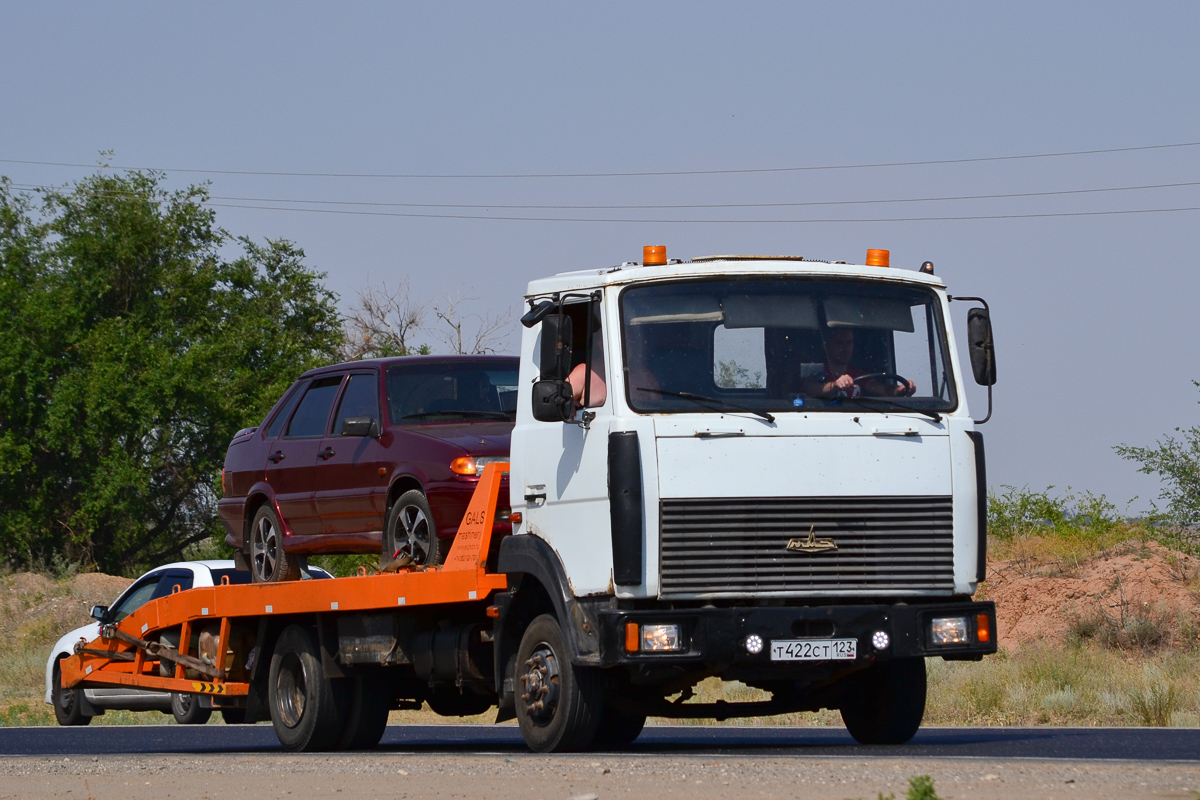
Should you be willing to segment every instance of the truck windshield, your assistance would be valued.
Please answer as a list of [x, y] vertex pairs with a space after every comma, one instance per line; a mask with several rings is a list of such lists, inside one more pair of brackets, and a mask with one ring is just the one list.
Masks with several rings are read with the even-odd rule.
[[[646, 412], [722, 412], [722, 404], [735, 404], [754, 411], [785, 412], [896, 410], [950, 411], [955, 407], [955, 389], [946, 356], [944, 328], [937, 295], [924, 288], [864, 281], [788, 278], [752, 280], [692, 280], [629, 288], [621, 294], [622, 340], [628, 401], [634, 410]], [[705, 405], [698, 397], [714, 401]]]

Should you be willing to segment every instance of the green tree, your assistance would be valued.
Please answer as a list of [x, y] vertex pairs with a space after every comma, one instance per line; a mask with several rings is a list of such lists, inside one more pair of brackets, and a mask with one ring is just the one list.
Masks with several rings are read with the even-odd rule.
[[[1123, 445], [1114, 448], [1121, 457], [1141, 463], [1139, 472], [1158, 476], [1164, 485], [1160, 497], [1167, 502], [1166, 516], [1168, 521], [1178, 525], [1200, 525], [1200, 425], [1187, 429], [1176, 428], [1179, 438], [1168, 436], [1152, 448]], [[1200, 382], [1192, 381], [1199, 388]]]
[[0, 182], [0, 396], [0, 550], [9, 564], [27, 566], [66, 560], [125, 574], [181, 553], [185, 547], [219, 533], [216, 510], [224, 451], [235, 430], [257, 423], [290, 382], [303, 370], [335, 359], [343, 338], [334, 296], [321, 285], [322, 274], [305, 267], [303, 250], [286, 241], [253, 242], [218, 229], [203, 186], [168, 193], [161, 173], [131, 172], [121, 175], [95, 175], [62, 190], [45, 192], [38, 209], [30, 196], [13, 192], [7, 180]]

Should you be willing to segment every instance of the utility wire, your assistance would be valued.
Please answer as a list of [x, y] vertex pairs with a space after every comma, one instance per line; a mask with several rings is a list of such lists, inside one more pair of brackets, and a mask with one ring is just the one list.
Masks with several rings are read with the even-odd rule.
[[[534, 210], [644, 210], [689, 209], [768, 208], [861, 205], [913, 203], [1062, 196], [1200, 186], [1200, 181], [1069, 190], [906, 198], [827, 201], [751, 203], [679, 204], [651, 204], [633, 205], [493, 204], [417, 203], [323, 200], [227, 196], [211, 195], [208, 199], [216, 201], [255, 203], [276, 203], [393, 208], [424, 208]], [[13, 183], [14, 187], [25, 190], [43, 191], [57, 188], [45, 185]]]
[[377, 179], [540, 179], [575, 178], [656, 177], [737, 174], [784, 173], [812, 171], [846, 170], [979, 163], [1158, 150], [1200, 146], [1200, 141], [1153, 145], [984, 157], [847, 164], [737, 169], [620, 172], [459, 174], [299, 172], [116, 166], [78, 163], [70, 162], [0, 159], [0, 163], [97, 169], [146, 171], [225, 175]]
[[864, 223], [987, 220], [1124, 215], [1200, 211], [1200, 206], [1188, 207], [1100, 211], [986, 215], [877, 218], [777, 219], [647, 219], [613, 218], [541, 217], [368, 211], [248, 205], [214, 202], [204, 203], [213, 207], [362, 216], [444, 219], [544, 222], [679, 224], [799, 224], [822, 223]]

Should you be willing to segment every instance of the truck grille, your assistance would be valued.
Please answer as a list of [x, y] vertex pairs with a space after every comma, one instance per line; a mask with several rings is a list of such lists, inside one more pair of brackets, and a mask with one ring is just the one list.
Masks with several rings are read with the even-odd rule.
[[662, 499], [661, 504], [661, 594], [668, 595], [736, 596], [749, 594], [812, 595], [887, 595], [953, 590], [953, 546], [951, 497], [835, 497], [807, 498]]

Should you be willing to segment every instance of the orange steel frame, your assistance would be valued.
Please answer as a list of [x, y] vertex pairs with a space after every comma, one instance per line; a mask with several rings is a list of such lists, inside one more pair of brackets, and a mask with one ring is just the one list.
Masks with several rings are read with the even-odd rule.
[[[158, 632], [180, 628], [179, 653], [186, 655], [193, 629], [220, 621], [220, 643], [214, 668], [222, 671], [232, 621], [264, 616], [354, 612], [483, 601], [494, 592], [507, 590], [506, 576], [485, 571], [502, 473], [508, 470], [508, 463], [491, 463], [485, 467], [445, 563], [439, 567], [403, 568], [398, 573], [366, 575], [328, 580], [311, 580], [272, 584], [226, 585], [185, 590], [151, 601], [115, 625], [125, 633], [142, 640], [156, 641]], [[143, 650], [117, 640], [99, 638], [85, 645], [89, 649], [134, 654], [134, 661], [121, 661], [89, 653], [75, 654], [60, 664], [64, 688], [122, 685], [165, 691], [231, 696], [247, 695], [250, 684], [216, 678], [201, 680], [185, 679], [183, 665], [176, 664], [173, 678], [157, 675], [158, 661], [146, 658]]]

